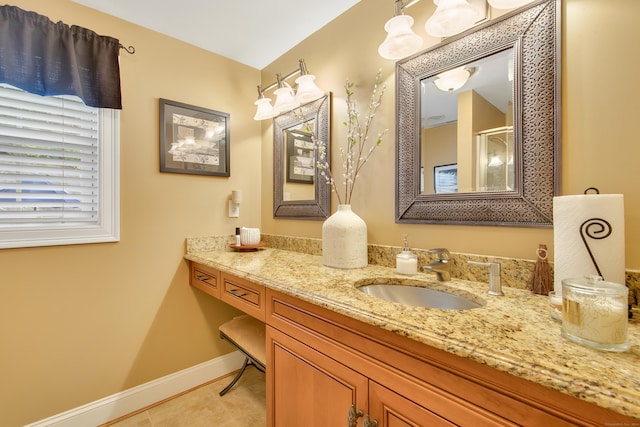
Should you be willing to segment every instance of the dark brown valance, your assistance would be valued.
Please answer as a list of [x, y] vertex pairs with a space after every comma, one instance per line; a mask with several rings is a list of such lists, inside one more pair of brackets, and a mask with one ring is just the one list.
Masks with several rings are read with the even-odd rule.
[[120, 42], [115, 38], [99, 35], [88, 29], [76, 26], [69, 26], [61, 22], [54, 23], [47, 17], [12, 6], [0, 6], [0, 82], [9, 84], [34, 94], [45, 95], [75, 95], [81, 98], [87, 106], [102, 108], [121, 109], [121, 96], [119, 62], [118, 58]]

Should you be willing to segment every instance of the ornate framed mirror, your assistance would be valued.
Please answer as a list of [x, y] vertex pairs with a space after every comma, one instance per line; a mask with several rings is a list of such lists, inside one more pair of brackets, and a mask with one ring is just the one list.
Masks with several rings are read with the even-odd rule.
[[452, 38], [396, 64], [397, 92], [396, 223], [435, 223], [469, 225], [495, 225], [537, 227], [552, 227], [552, 199], [559, 192], [560, 119], [560, 0], [539, 0]]
[[321, 178], [317, 168], [317, 151], [311, 138], [312, 132], [317, 140], [325, 141], [327, 149], [326, 155], [330, 159], [330, 93], [319, 99], [304, 105], [290, 112], [274, 117], [274, 218], [288, 218], [318, 220], [325, 220], [330, 214], [330, 186]]

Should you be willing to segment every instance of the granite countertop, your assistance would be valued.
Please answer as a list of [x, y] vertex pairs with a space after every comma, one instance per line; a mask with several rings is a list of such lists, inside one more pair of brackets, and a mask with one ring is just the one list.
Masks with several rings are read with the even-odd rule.
[[[438, 282], [433, 275], [422, 273], [412, 276], [398, 275], [393, 268], [370, 265], [362, 269], [342, 270], [323, 266], [321, 256], [268, 248], [253, 252], [234, 252], [230, 250], [192, 251], [185, 255], [186, 259], [213, 267], [258, 283], [273, 289], [459, 356], [464, 357], [626, 415], [640, 419], [640, 323], [634, 319], [629, 326], [629, 337], [632, 347], [628, 352], [618, 353], [599, 351], [581, 346], [560, 336], [560, 323], [551, 319], [548, 313], [548, 298], [525, 290], [503, 287], [504, 296], [487, 296], [488, 284], [455, 279], [448, 282]], [[388, 279], [400, 283], [424, 284], [471, 297], [477, 301], [487, 303], [484, 307], [471, 310], [453, 311], [407, 306], [389, 302], [367, 295], [356, 289], [358, 285], [374, 282], [381, 279]]]

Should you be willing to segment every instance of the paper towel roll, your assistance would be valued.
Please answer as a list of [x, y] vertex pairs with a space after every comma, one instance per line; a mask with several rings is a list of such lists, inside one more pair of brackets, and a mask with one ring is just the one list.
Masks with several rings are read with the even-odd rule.
[[[583, 277], [587, 275], [599, 275], [582, 237], [584, 233], [586, 242], [605, 280], [621, 284], [625, 284], [624, 200], [622, 194], [586, 194], [554, 197], [553, 206], [554, 240], [554, 290], [560, 294], [562, 290], [561, 281], [566, 278]], [[600, 239], [609, 232], [609, 226], [595, 219], [605, 220], [610, 226], [610, 235]], [[597, 237], [592, 239], [589, 235]]]

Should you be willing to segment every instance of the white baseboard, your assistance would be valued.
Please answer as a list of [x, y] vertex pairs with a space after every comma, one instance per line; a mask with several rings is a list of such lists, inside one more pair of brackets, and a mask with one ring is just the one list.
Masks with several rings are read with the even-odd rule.
[[78, 427], [97, 426], [136, 411], [210, 381], [228, 374], [240, 368], [244, 360], [244, 355], [238, 351], [236, 351], [211, 360], [124, 391], [73, 409], [26, 426], [24, 427]]

